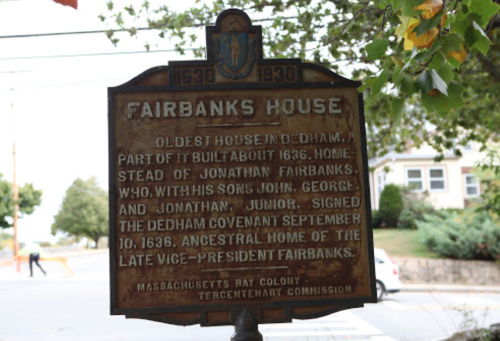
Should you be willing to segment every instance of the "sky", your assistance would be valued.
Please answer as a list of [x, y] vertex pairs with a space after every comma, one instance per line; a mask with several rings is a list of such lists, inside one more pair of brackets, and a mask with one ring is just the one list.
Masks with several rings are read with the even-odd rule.
[[[81, 55], [145, 51], [144, 44], [146, 36], [152, 43], [152, 50], [171, 50], [175, 46], [167, 39], [156, 39], [155, 33], [140, 33], [140, 39], [128, 38], [126, 33], [119, 34], [122, 42], [115, 48], [103, 33], [33, 37], [5, 38], [9, 36], [63, 32], [93, 31], [112, 28], [99, 20], [98, 15], [106, 11], [106, 0], [78, 0], [78, 10], [58, 4], [50, 0], [0, 0], [0, 173], [9, 181], [13, 181], [13, 140], [16, 144], [17, 183], [21, 186], [28, 183], [43, 191], [42, 203], [32, 215], [28, 215], [19, 220], [19, 241], [57, 241], [50, 232], [54, 217], [59, 211], [66, 191], [77, 178], [86, 179], [96, 176], [101, 187], [108, 189], [107, 88], [122, 84], [152, 67], [166, 65], [172, 60], [193, 59], [192, 55], [181, 56], [174, 52], [167, 52], [89, 56]], [[143, 1], [129, 0], [121, 3], [139, 3]], [[182, 6], [188, 6], [191, 1], [181, 1]], [[178, 6], [179, 2], [169, 2], [169, 5]], [[204, 29], [199, 29], [199, 34], [204, 34]]]

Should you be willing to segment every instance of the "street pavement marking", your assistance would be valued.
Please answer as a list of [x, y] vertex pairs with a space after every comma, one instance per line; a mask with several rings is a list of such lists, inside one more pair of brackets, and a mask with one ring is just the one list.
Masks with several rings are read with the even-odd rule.
[[490, 306], [499, 305], [500, 303], [499, 301], [485, 299], [481, 297], [474, 296], [456, 295], [450, 296], [452, 295], [448, 296], [445, 296], [445, 299], [449, 300], [457, 304], [468, 305], [466, 306], [473, 305], [485, 305]]
[[404, 311], [406, 310], [410, 310], [411, 308], [400, 303], [395, 301], [385, 300], [381, 302], [383, 305], [388, 307], [392, 309]]
[[344, 311], [313, 320], [294, 320], [292, 324], [268, 324], [260, 325], [259, 329], [262, 334], [265, 341], [283, 340], [287, 341], [324, 340], [345, 340], [368, 341], [397, 341], [392, 338], [384, 334], [372, 325], [363, 320], [352, 313]]

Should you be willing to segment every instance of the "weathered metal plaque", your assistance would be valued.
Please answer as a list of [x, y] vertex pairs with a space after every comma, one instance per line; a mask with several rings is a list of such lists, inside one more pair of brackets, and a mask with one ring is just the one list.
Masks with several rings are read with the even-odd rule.
[[219, 15], [215, 27], [207, 27], [207, 60], [171, 63], [148, 70], [126, 84], [109, 89], [111, 313], [175, 324], [230, 325], [245, 307], [262, 323], [286, 322], [294, 318], [312, 318], [376, 301], [376, 297], [367, 163], [362, 95], [358, 94], [359, 82], [347, 80], [324, 68], [295, 59], [263, 59], [261, 27], [252, 25], [247, 15], [239, 10], [228, 10]]

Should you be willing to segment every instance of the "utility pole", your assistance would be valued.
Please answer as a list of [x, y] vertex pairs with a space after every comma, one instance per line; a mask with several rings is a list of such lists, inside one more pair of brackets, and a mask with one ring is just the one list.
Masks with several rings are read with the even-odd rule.
[[[17, 180], [16, 157], [16, 121], [14, 118], [14, 96], [12, 97], [11, 110], [13, 119], [12, 122], [12, 157], [13, 169], [14, 173], [12, 175], [12, 190], [14, 202], [14, 220], [12, 226], [14, 229], [14, 259], [16, 262], [16, 269], [17, 273], [21, 273], [21, 262], [18, 261], [19, 253], [19, 247], [18, 228], [17, 224], [19, 220], [19, 202], [18, 204], [19, 196], [19, 186], [17, 186]], [[12, 92], [15, 90], [11, 88]]]
[[[14, 228], [14, 257], [17, 262], [19, 250], [18, 233], [18, 216], [19, 206], [18, 202], [19, 198], [19, 188], [17, 185], [17, 180], [16, 157], [16, 134], [14, 114], [14, 98], [12, 98], [11, 106], [11, 110], [13, 119], [13, 176], [12, 186], [14, 203], [13, 230]], [[20, 263], [16, 262], [17, 266], [16, 268], [17, 272], [20, 272]], [[10, 90], [13, 92], [13, 89]]]
[[[18, 220], [19, 206], [18, 202], [19, 198], [19, 188], [17, 184], [17, 178], [16, 155], [16, 129], [15, 125], [14, 98], [14, 89], [12, 86], [11, 91], [11, 110], [13, 129], [13, 177], [12, 186], [14, 205], [13, 225], [14, 233], [13, 240], [14, 238], [14, 258], [17, 265], [16, 270], [19, 274], [20, 270], [20, 262], [16, 260], [18, 260], [19, 249], [18, 232]], [[17, 73], [32, 72], [30, 71], [26, 71], [9, 71], [8, 73], [12, 75]]]

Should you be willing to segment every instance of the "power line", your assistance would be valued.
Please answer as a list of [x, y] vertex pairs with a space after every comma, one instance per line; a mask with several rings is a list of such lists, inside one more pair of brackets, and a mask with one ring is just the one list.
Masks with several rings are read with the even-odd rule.
[[[112, 32], [114, 33], [119, 32], [130, 32], [130, 29], [112, 29], [108, 30], [96, 30], [86, 31], [64, 32], [46, 33], [34, 34], [14, 35], [4, 36], [0, 36], [0, 39], [19, 38], [41, 37], [66, 35], [85, 34], [107, 33]], [[130, 28], [136, 31], [141, 31], [160, 30], [163, 28], [140, 27], [142, 28]], [[264, 18], [262, 19], [255, 19], [251, 22], [255, 23], [260, 22], [272, 21], [276, 18]], [[208, 24], [192, 24], [194, 25], [183, 27], [184, 28], [197, 28], [206, 26]], [[297, 19], [297, 16], [291, 16], [289, 17], [283, 17], [282, 19], [288, 20], [291, 19]], [[212, 26], [215, 24], [211, 22], [208, 26]]]
[[[161, 50], [139, 51], [127, 51], [123, 52], [101, 53], [85, 54], [63, 55], [57, 55], [37, 56], [15, 57], [0, 58], [0, 61], [5, 60], [17, 60], [40, 59], [62, 58], [83, 57], [106, 56], [118, 55], [137, 54], [150, 53], [173, 52], [177, 52], [177, 50], [173, 49], [167, 50]], [[186, 48], [182, 50], [191, 51], [196, 50], [195, 48]]]
[[14, 71], [0, 72], [0, 74], [9, 74], [20, 73], [33, 72], [30, 70], [21, 70], [17, 71]]
[[[127, 32], [130, 30], [122, 29], [116, 29], [114, 30], [104, 30], [86, 31], [64, 32], [47, 33], [35, 34], [14, 35], [6, 36], [0, 36], [0, 39], [17, 38], [43, 37], [48, 36], [72, 35], [79, 34], [88, 34], [103, 33], [114, 32], [112, 33], [119, 32]], [[136, 28], [137, 31], [150, 30], [157, 29], [155, 28]]]
[[[16, 90], [36, 89], [47, 88], [65, 86], [71, 86], [88, 84], [114, 81], [126, 79], [130, 79], [133, 77], [129, 76], [126, 76], [122, 77], [108, 79], [94, 80], [93, 80], [81, 82], [70, 83], [48, 84], [44, 85], [24, 86], [20, 86], [16, 87]], [[13, 89], [0, 88], [0, 92], [5, 91], [9, 91]]]

